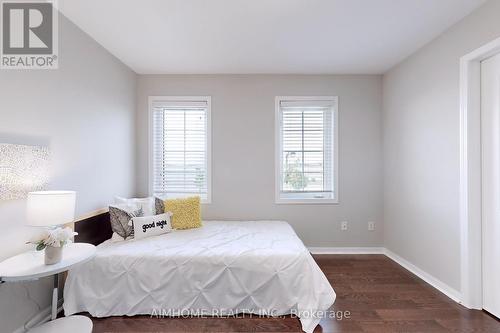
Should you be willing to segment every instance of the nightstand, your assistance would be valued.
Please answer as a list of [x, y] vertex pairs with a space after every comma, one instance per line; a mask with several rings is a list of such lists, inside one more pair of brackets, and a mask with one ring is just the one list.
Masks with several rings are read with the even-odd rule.
[[64, 246], [62, 261], [56, 264], [50, 265], [44, 265], [44, 251], [31, 251], [20, 254], [0, 262], [0, 282], [15, 282], [31, 280], [35, 280], [43, 277], [54, 276], [54, 284], [52, 298], [52, 321], [34, 328], [32, 332], [66, 332], [68, 327], [75, 328], [71, 332], [91, 332], [92, 328], [92, 322], [88, 318], [81, 316], [73, 316], [56, 319], [57, 312], [59, 273], [66, 271], [74, 266], [90, 260], [96, 254], [96, 246], [85, 243], [71, 243]]

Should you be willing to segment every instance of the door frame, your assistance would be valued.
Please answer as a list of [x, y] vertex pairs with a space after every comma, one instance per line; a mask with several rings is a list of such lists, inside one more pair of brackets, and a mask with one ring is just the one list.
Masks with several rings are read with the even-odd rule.
[[481, 61], [500, 53], [500, 37], [460, 58], [460, 191], [460, 213], [461, 255], [461, 284], [462, 304], [468, 308], [477, 309], [482, 309], [482, 241], [481, 224], [482, 216], [481, 185], [482, 181], [481, 176]]

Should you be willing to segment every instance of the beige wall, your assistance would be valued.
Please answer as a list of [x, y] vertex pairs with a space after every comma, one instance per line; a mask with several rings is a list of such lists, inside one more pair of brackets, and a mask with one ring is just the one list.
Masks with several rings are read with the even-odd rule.
[[[135, 111], [136, 75], [84, 33], [60, 15], [59, 26], [59, 70], [0, 70], [0, 142], [49, 146], [52, 153], [52, 164], [50, 189], [69, 189], [77, 191], [77, 215], [106, 206], [116, 194], [133, 195], [135, 191], [135, 129], [134, 125]], [[0, 332], [10, 332], [19, 327], [40, 309], [48, 306], [51, 293], [51, 280], [44, 280], [22, 284], [0, 284]], [[0, 201], [0, 260], [21, 252], [29, 247], [23, 244], [38, 231], [24, 226], [25, 210], [25, 200]]]
[[500, 0], [491, 0], [432, 42], [384, 75], [384, 217], [385, 223], [384, 242], [386, 247], [453, 288], [460, 291], [460, 235], [459, 212], [459, 57], [500, 36]]
[[[139, 194], [146, 195], [148, 190], [148, 95], [212, 95], [212, 203], [203, 207], [203, 219], [278, 219], [290, 222], [306, 245], [322, 247], [353, 246], [380, 246], [382, 242], [382, 153], [381, 111], [382, 85], [381, 76], [294, 76], [264, 75], [156, 76], [139, 76], [138, 87], [137, 140], [137, 186]], [[274, 199], [274, 102], [277, 95], [339, 95], [339, 180], [340, 205], [275, 205]], [[343, 219], [350, 222], [349, 231], [341, 232], [339, 224]], [[367, 230], [367, 221], [377, 221], [377, 230], [371, 233]]]

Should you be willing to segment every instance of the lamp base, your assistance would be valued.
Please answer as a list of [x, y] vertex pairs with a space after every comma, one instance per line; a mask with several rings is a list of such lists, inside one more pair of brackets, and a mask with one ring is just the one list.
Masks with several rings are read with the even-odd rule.
[[59, 263], [62, 259], [62, 255], [63, 247], [57, 247], [47, 246], [45, 249], [45, 257], [44, 259], [45, 265], [50, 265]]

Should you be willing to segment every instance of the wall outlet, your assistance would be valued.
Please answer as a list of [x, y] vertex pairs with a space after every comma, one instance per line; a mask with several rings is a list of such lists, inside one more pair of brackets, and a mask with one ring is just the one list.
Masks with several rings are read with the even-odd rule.
[[369, 221], [368, 224], [368, 230], [370, 231], [374, 231], [375, 229], [375, 222], [371, 221]]
[[341, 224], [341, 229], [342, 231], [346, 231], [348, 228], [348, 222], [346, 221], [342, 221]]

